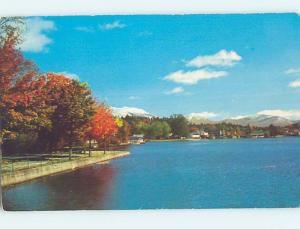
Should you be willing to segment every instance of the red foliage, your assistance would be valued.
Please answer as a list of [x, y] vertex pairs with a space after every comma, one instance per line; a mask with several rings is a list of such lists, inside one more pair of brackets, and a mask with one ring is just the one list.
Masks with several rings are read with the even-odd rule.
[[15, 48], [15, 38], [12, 33], [11, 38], [9, 35], [1, 47], [0, 45], [0, 103], [1, 119], [5, 121], [4, 130], [7, 128], [14, 128], [22, 123], [22, 128], [32, 124], [32, 121], [38, 119], [37, 108], [39, 104], [39, 99], [42, 93], [42, 88], [45, 84], [45, 80], [43, 77], [39, 77], [36, 71], [35, 65], [31, 62], [25, 59], [20, 51]]
[[87, 138], [91, 139], [100, 140], [104, 140], [109, 137], [114, 135], [118, 130], [118, 128], [112, 115], [110, 109], [105, 107], [106, 106], [100, 106], [97, 110], [90, 123], [90, 129], [87, 133]]

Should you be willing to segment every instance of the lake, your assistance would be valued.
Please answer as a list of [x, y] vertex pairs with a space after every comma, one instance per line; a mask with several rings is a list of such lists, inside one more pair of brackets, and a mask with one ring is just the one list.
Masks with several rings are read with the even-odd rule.
[[134, 145], [129, 148], [131, 156], [114, 160], [106, 164], [97, 164], [69, 172], [33, 180], [29, 182], [3, 189], [3, 205], [6, 210], [52, 210], [75, 209], [154, 209], [169, 208], [173, 209], [192, 208], [261, 208], [294, 207], [300, 206], [300, 137], [291, 137], [289, 138], [209, 140], [174, 142], [152, 142], [142, 145]]

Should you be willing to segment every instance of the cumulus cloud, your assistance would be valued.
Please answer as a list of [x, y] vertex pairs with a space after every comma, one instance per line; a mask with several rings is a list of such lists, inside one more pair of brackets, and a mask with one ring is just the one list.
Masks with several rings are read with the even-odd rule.
[[208, 66], [216, 67], [225, 66], [227, 67], [232, 66], [243, 58], [234, 51], [227, 51], [223, 49], [215, 54], [213, 55], [199, 56], [189, 61], [185, 61], [187, 67], [195, 67], [199, 69], [189, 71], [181, 70], [172, 73], [162, 78], [165, 80], [169, 80], [178, 83], [186, 84], [191, 85], [197, 84], [199, 80], [217, 78], [229, 75], [227, 71], [222, 71], [206, 68]]
[[196, 67], [198, 68], [206, 66], [232, 66], [243, 59], [243, 58], [234, 51], [230, 51], [222, 50], [213, 55], [210, 55], [198, 56], [195, 58], [191, 60], [186, 63], [186, 66], [191, 67]]
[[300, 79], [299, 79], [297, 80], [296, 80], [292, 82], [289, 83], [289, 87], [300, 87]]
[[171, 90], [166, 92], [166, 94], [178, 94], [184, 92], [184, 89], [181, 87], [176, 87]]
[[195, 113], [191, 113], [187, 115], [186, 116], [188, 120], [191, 120], [193, 118], [204, 119], [213, 118], [219, 115], [213, 112], [197, 112]]
[[257, 111], [257, 115], [263, 115], [274, 116], [286, 118], [291, 119], [300, 119], [300, 110], [282, 110], [276, 109], [278, 110], [265, 110], [258, 112]]
[[39, 52], [47, 50], [47, 46], [53, 42], [47, 35], [46, 32], [48, 32], [55, 29], [55, 25], [52, 21], [39, 18], [30, 18], [26, 20], [26, 25], [27, 29], [25, 33], [23, 38], [24, 42], [20, 45], [21, 50], [27, 52]]
[[105, 30], [120, 29], [126, 27], [126, 24], [124, 24], [119, 21], [115, 21], [113, 22], [99, 25], [99, 27], [101, 30]]
[[286, 74], [291, 74], [300, 73], [300, 68], [290, 68], [286, 70], [285, 73]]
[[223, 71], [217, 71], [203, 70], [187, 71], [179, 70], [168, 75], [163, 78], [165, 80], [173, 81], [173, 82], [191, 85], [196, 84], [201, 80], [216, 78], [222, 77], [227, 75], [227, 72]]

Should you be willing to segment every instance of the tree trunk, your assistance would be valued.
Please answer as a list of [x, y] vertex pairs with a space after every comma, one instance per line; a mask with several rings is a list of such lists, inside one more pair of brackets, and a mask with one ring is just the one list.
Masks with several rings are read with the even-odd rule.
[[104, 155], [106, 152], [106, 139], [104, 139]]
[[109, 136], [108, 141], [108, 151], [112, 150], [110, 148], [110, 146], [111, 138]]
[[89, 141], [89, 157], [91, 157], [91, 138]]
[[69, 160], [71, 160], [72, 156], [72, 147], [71, 145], [69, 152]]
[[0, 159], [2, 160], [2, 149], [3, 138], [2, 134], [3, 136], [2, 125], [2, 117], [0, 117], [0, 156], [1, 158]]

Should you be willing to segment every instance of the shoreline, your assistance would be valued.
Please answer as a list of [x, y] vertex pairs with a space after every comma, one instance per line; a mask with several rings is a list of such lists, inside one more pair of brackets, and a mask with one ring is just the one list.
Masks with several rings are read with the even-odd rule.
[[147, 140], [146, 143], [149, 142], [176, 142], [193, 141], [203, 141], [220, 140], [232, 140], [249, 139], [271, 139], [286, 138], [290, 138], [290, 137], [294, 138], [294, 137], [298, 138], [298, 136], [277, 136], [273, 137], [249, 137], [231, 138], [217, 138], [211, 139], [207, 138], [203, 139], [199, 138], [195, 138], [177, 139], [157, 139]]
[[84, 167], [90, 165], [108, 161], [114, 159], [124, 157], [130, 155], [130, 152], [126, 151], [107, 151], [105, 155], [103, 152], [93, 152], [91, 157], [77, 158], [70, 161], [61, 162], [53, 164], [45, 165], [40, 166], [26, 169], [18, 170], [13, 172], [1, 173], [1, 186], [2, 188], [21, 183], [26, 182], [38, 178], [52, 175], [65, 172]]

